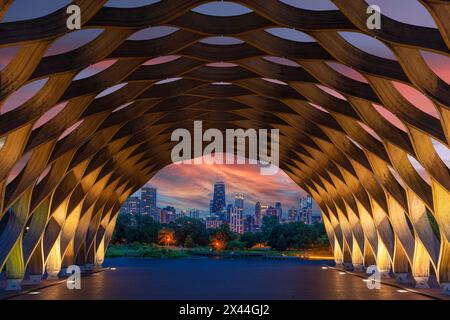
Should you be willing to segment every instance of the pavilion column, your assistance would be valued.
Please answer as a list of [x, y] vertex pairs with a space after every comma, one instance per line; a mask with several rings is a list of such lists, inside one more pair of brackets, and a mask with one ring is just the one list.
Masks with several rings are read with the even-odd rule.
[[416, 282], [416, 288], [429, 288], [428, 282], [430, 274], [430, 266], [431, 260], [425, 247], [420, 240], [416, 237], [414, 257], [412, 268], [412, 272], [414, 279]]
[[29, 283], [34, 284], [40, 283], [45, 272], [45, 267], [43, 250], [42, 241], [39, 241], [39, 242], [32, 255], [28, 263], [27, 267], [29, 271]]
[[337, 266], [342, 266], [344, 262], [344, 259], [343, 250], [342, 250], [338, 240], [335, 237], [334, 246], [334, 257], [336, 265]]
[[47, 280], [54, 280], [59, 279], [58, 276], [59, 272], [61, 271], [62, 261], [60, 245], [60, 237], [59, 235], [49, 254], [47, 259], [46, 270], [48, 274]]
[[352, 256], [352, 263], [354, 271], [362, 272], [364, 269], [364, 243], [365, 241], [364, 236], [364, 232], [362, 228], [361, 223], [359, 219], [354, 212], [350, 207], [351, 206], [346, 205], [347, 213], [353, 239]]
[[67, 274], [66, 273], [67, 268], [70, 266], [75, 265], [74, 243], [73, 239], [72, 239], [67, 246], [62, 259], [62, 267], [63, 275]]
[[389, 253], [386, 247], [381, 239], [378, 240], [378, 245], [376, 257], [377, 267], [382, 277], [390, 277], [391, 262]]
[[356, 240], [353, 241], [352, 256], [351, 254], [352, 260], [353, 270], [358, 272], [362, 272], [364, 269], [364, 257], [362, 251], [359, 246]]
[[21, 290], [21, 283], [24, 278], [25, 274], [25, 267], [23, 257], [22, 246], [22, 242], [20, 238], [14, 246], [11, 251], [6, 262], [6, 270], [7, 284], [6, 291], [16, 291]]
[[102, 267], [104, 262], [105, 254], [106, 252], [104, 242], [104, 237], [100, 242], [99, 246], [97, 248], [95, 255], [95, 267]]
[[450, 295], [450, 242], [444, 237], [442, 237], [441, 242], [441, 250], [440, 254], [441, 254], [438, 267], [438, 276], [439, 282], [443, 290], [444, 294]]
[[364, 266], [366, 269], [371, 266], [376, 266], [376, 259], [373, 248], [371, 246], [367, 239], [364, 248]]
[[415, 239], [414, 256], [412, 266], [412, 272], [417, 288], [429, 288], [428, 282], [430, 275], [430, 264], [437, 270], [436, 266], [437, 266], [439, 257], [440, 243], [430, 224], [427, 208], [422, 200], [409, 189], [407, 191], [409, 210], [412, 223], [414, 225]]
[[403, 283], [409, 282], [408, 281], [408, 275], [410, 271], [409, 268], [409, 263], [408, 258], [397, 236], [395, 236], [396, 239], [395, 244], [395, 248], [393, 262], [393, 270], [396, 282]]

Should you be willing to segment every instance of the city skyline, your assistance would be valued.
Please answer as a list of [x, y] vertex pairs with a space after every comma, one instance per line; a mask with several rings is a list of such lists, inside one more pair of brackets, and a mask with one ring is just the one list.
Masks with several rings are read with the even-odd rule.
[[[274, 176], [261, 176], [259, 172], [259, 166], [246, 164], [242, 165], [187, 165], [183, 164], [177, 165], [172, 164], [159, 171], [146, 185], [158, 188], [158, 207], [172, 206], [180, 210], [199, 209], [203, 216], [209, 214], [210, 201], [213, 197], [214, 182], [224, 181], [226, 185], [226, 204], [234, 203], [236, 194], [243, 193], [245, 198], [244, 203], [244, 214], [254, 213], [255, 203], [259, 201], [268, 205], [275, 206], [276, 202], [281, 202], [286, 213], [291, 207], [298, 207], [299, 197], [306, 197], [306, 192], [298, 186], [281, 170]], [[140, 189], [133, 195], [140, 196]], [[319, 208], [315, 207], [315, 211], [317, 214]]]

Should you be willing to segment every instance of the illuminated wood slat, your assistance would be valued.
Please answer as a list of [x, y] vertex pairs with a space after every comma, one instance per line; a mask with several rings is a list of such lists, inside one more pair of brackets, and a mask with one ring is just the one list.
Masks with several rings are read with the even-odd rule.
[[[383, 271], [393, 270], [398, 276], [410, 271], [421, 285], [430, 274], [430, 263], [442, 286], [450, 290], [450, 171], [431, 144], [434, 138], [448, 149], [450, 133], [450, 86], [434, 73], [420, 54], [422, 50], [435, 52], [449, 59], [450, 9], [449, 1], [421, 0], [439, 28], [435, 29], [410, 25], [382, 16], [382, 30], [366, 29], [367, 5], [363, 0], [331, 0], [340, 10], [319, 12], [295, 8], [276, 0], [248, 0], [236, 1], [251, 9], [252, 13], [231, 17], [207, 16], [190, 10], [207, 1], [167, 0], [139, 8], [104, 8], [105, 1], [78, 0], [73, 2], [81, 7], [83, 28], [100, 28], [104, 31], [95, 39], [71, 52], [43, 57], [52, 44], [67, 33], [65, 8], [35, 20], [0, 23], [0, 48], [19, 46], [16, 55], [0, 73], [0, 111], [7, 99], [25, 85], [39, 79], [48, 79], [42, 89], [30, 99], [14, 109], [0, 114], [0, 219], [11, 208], [6, 226], [0, 237], [0, 269], [6, 267], [9, 279], [22, 279], [27, 267], [32, 274], [54, 273], [71, 264], [100, 265], [111, 237], [121, 204], [161, 169], [170, 163], [171, 132], [178, 128], [193, 128], [193, 120], [204, 120], [204, 128], [280, 128], [280, 167], [301, 187], [311, 194], [321, 209], [336, 261], [359, 268], [376, 263]], [[375, 56], [351, 45], [338, 32], [343, 30], [364, 33], [386, 44], [396, 56], [396, 61]], [[421, 111], [404, 98], [391, 81], [403, 83], [413, 87], [430, 99], [439, 114], [438, 118]], [[180, 30], [161, 38], [138, 41], [126, 40], [133, 34], [149, 26], [174, 25]], [[318, 42], [304, 43], [281, 39], [263, 30], [274, 27], [293, 28], [305, 32]], [[115, 63], [99, 73], [80, 80], [73, 80], [78, 73], [92, 65], [108, 59], [116, 59]], [[340, 62], [359, 72], [367, 82], [355, 81], [336, 71], [324, 62]], [[201, 43], [202, 38], [223, 34], [239, 38], [244, 43], [224, 46]], [[400, 120], [406, 131], [399, 129], [384, 118], [372, 104], [380, 104]], [[58, 104], [65, 104], [57, 115], [39, 128], [32, 128], [37, 120]], [[148, 59], [177, 54], [179, 59], [156, 65], [143, 65]], [[296, 62], [299, 66], [287, 66], [267, 60], [263, 56], [279, 56]], [[25, 155], [30, 155], [24, 168], [13, 180], [9, 179], [13, 169]], [[408, 158], [415, 157], [431, 180], [426, 182]], [[0, 0], [0, 21], [13, 2]], [[208, 63], [229, 61], [237, 66], [217, 69]], [[116, 85], [127, 83], [121, 89], [99, 98], [98, 94]], [[439, 235], [433, 232], [427, 210], [439, 226]], [[319, 88], [318, 84], [334, 89], [344, 100]], [[162, 84], [158, 81], [177, 77], [183, 79]], [[266, 81], [261, 78], [280, 80], [287, 85]], [[228, 81], [231, 85], [214, 85]], [[70, 128], [76, 128], [59, 139]]]

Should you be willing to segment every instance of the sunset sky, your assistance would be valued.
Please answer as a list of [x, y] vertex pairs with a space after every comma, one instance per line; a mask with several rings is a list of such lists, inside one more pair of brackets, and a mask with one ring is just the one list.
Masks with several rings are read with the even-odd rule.
[[[246, 197], [246, 210], [253, 210], [256, 201], [262, 201], [273, 205], [275, 201], [282, 201], [284, 211], [297, 204], [299, 197], [305, 193], [299, 188], [281, 170], [276, 176], [260, 176], [258, 167], [249, 165], [231, 166], [209, 166], [171, 165], [160, 171], [149, 183], [158, 188], [159, 198], [159, 206], [172, 205], [178, 208], [195, 208], [207, 210], [211, 196], [214, 181], [219, 179], [226, 182], [228, 201], [237, 192], [243, 192]], [[406, 23], [435, 28], [436, 26], [428, 11], [416, 0], [369, 0], [368, 3], [379, 5], [383, 14]], [[2, 21], [12, 21], [35, 18], [48, 14], [70, 3], [68, 0], [16, 0]], [[46, 55], [55, 55], [75, 49], [97, 37], [103, 30], [91, 29], [74, 32], [57, 40], [48, 51]], [[349, 32], [339, 32], [347, 41], [367, 52], [390, 59], [396, 59], [392, 51], [378, 40], [359, 33]], [[46, 78], [28, 84], [9, 97], [0, 109], [0, 115], [20, 106], [44, 86]], [[404, 84], [395, 83], [396, 88], [416, 107], [438, 118], [437, 111], [432, 102], [418, 91]], [[215, 2], [198, 7], [194, 10], [201, 13], [219, 15], [235, 15], [250, 12], [246, 7], [226, 2]], [[450, 58], [430, 52], [421, 52], [424, 58], [432, 70], [444, 81], [450, 84]], [[336, 8], [330, 1], [320, 0], [283, 0], [286, 4], [313, 10], [327, 10]], [[176, 32], [176, 28], [168, 26], [145, 29], [133, 35], [130, 39], [138, 40], [155, 38]], [[308, 42], [315, 40], [304, 33], [295, 30], [278, 28], [267, 31], [280, 37], [296, 41]], [[81, 79], [102, 71], [116, 62], [110, 60], [101, 62], [82, 71], [75, 79]], [[112, 0], [106, 5], [120, 7], [132, 7], [158, 2], [154, 0]], [[347, 76], [362, 82], [367, 82], [358, 72], [335, 62], [329, 62], [329, 65]], [[6, 66], [18, 50], [19, 46], [8, 48], [0, 48], [0, 71]], [[64, 103], [53, 108], [37, 121], [35, 127], [40, 126], [61, 111], [65, 105]], [[376, 106], [378, 111], [389, 121], [403, 129], [404, 127], [398, 118], [381, 106]], [[446, 163], [450, 164], [450, 153], [447, 147], [435, 141], [435, 146], [438, 153]], [[179, 57], [171, 56], [169, 57], [155, 57], [146, 64], [158, 64]], [[21, 163], [15, 167], [9, 181], [16, 176], [26, 161], [25, 156]], [[98, 96], [103, 96], [117, 90], [119, 85], [103, 92]], [[415, 159], [410, 158], [413, 164], [419, 172], [423, 171]], [[339, 94], [328, 88], [321, 88], [334, 95], [343, 99]], [[211, 38], [202, 40], [208, 43], [217, 43], [218, 39]], [[237, 43], [237, 39], [229, 38], [221, 40], [230, 43]], [[299, 66], [294, 61], [277, 60], [295, 66]]]
[[253, 213], [255, 204], [258, 201], [274, 206], [276, 201], [282, 202], [284, 212], [293, 206], [298, 207], [299, 197], [307, 195], [280, 169], [277, 174], [272, 176], [266, 176], [260, 175], [260, 165], [216, 165], [191, 165], [183, 164], [177, 165], [173, 164], [164, 168], [152, 178], [149, 184], [158, 188], [158, 207], [169, 205], [179, 208], [196, 208], [206, 212], [209, 208], [209, 201], [212, 197], [214, 182], [218, 180], [225, 181], [226, 185], [226, 196], [227, 203], [234, 203], [234, 197], [237, 192], [242, 192], [245, 196], [244, 204], [246, 213]]

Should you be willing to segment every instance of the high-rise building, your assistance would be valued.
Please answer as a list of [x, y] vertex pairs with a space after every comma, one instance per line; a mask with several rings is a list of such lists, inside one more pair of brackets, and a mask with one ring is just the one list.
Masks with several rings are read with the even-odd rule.
[[277, 216], [278, 218], [278, 213], [275, 207], [271, 206], [269, 206], [266, 211], [266, 216]]
[[259, 201], [255, 203], [255, 224], [257, 227], [261, 227], [262, 223], [261, 209], [261, 205]]
[[308, 194], [306, 197], [306, 201], [307, 207], [312, 209], [313, 203], [311, 195]]
[[234, 207], [231, 213], [230, 226], [230, 230], [237, 233], [241, 234], [245, 233], [244, 232], [243, 209], [242, 208]]
[[135, 196], [132, 196], [127, 199], [122, 207], [121, 211], [125, 214], [136, 215], [140, 213], [140, 200], [139, 198]]
[[213, 213], [218, 213], [222, 211], [225, 207], [226, 206], [225, 187], [225, 183], [222, 181], [217, 181], [214, 185], [213, 201], [212, 206]]
[[200, 219], [200, 211], [196, 209], [192, 209], [194, 210], [190, 210], [189, 213], [189, 217], [195, 219]]
[[269, 207], [268, 205], [263, 203], [262, 205], [261, 203], [261, 226], [264, 218], [264, 217], [268, 215], [268, 211]]
[[276, 202], [275, 207], [276, 213], [280, 222], [282, 219], [282, 206], [280, 202]]
[[244, 232], [255, 232], [255, 216], [251, 215], [246, 215], [244, 219]]
[[237, 193], [235, 197], [235, 207], [237, 207], [243, 209], [244, 207], [244, 194], [242, 193]]
[[223, 223], [223, 221], [220, 217], [216, 216], [208, 216], [210, 217], [206, 217], [205, 224], [207, 229], [216, 229], [220, 227]]
[[307, 196], [300, 199], [300, 206], [299, 211], [300, 219], [298, 219], [306, 224], [311, 224], [313, 223], [312, 214], [312, 207], [313, 205], [312, 198], [309, 194]]
[[157, 189], [153, 187], [143, 187], [141, 190], [141, 213], [144, 214], [152, 214], [155, 209], [156, 211], [157, 205]]
[[214, 213], [214, 204], [212, 199], [210, 200], [209, 209], [209, 213], [212, 214]]
[[296, 209], [292, 207], [288, 212], [288, 222], [298, 222], [300, 221], [300, 217], [297, 209]]
[[168, 206], [167, 207], [163, 209], [160, 211], [160, 215], [159, 222], [162, 224], [167, 224], [173, 222], [177, 219], [176, 209], [174, 207]]
[[231, 214], [234, 207], [232, 204], [228, 204], [226, 208], [226, 215], [225, 219], [227, 224], [229, 224], [231, 218]]

